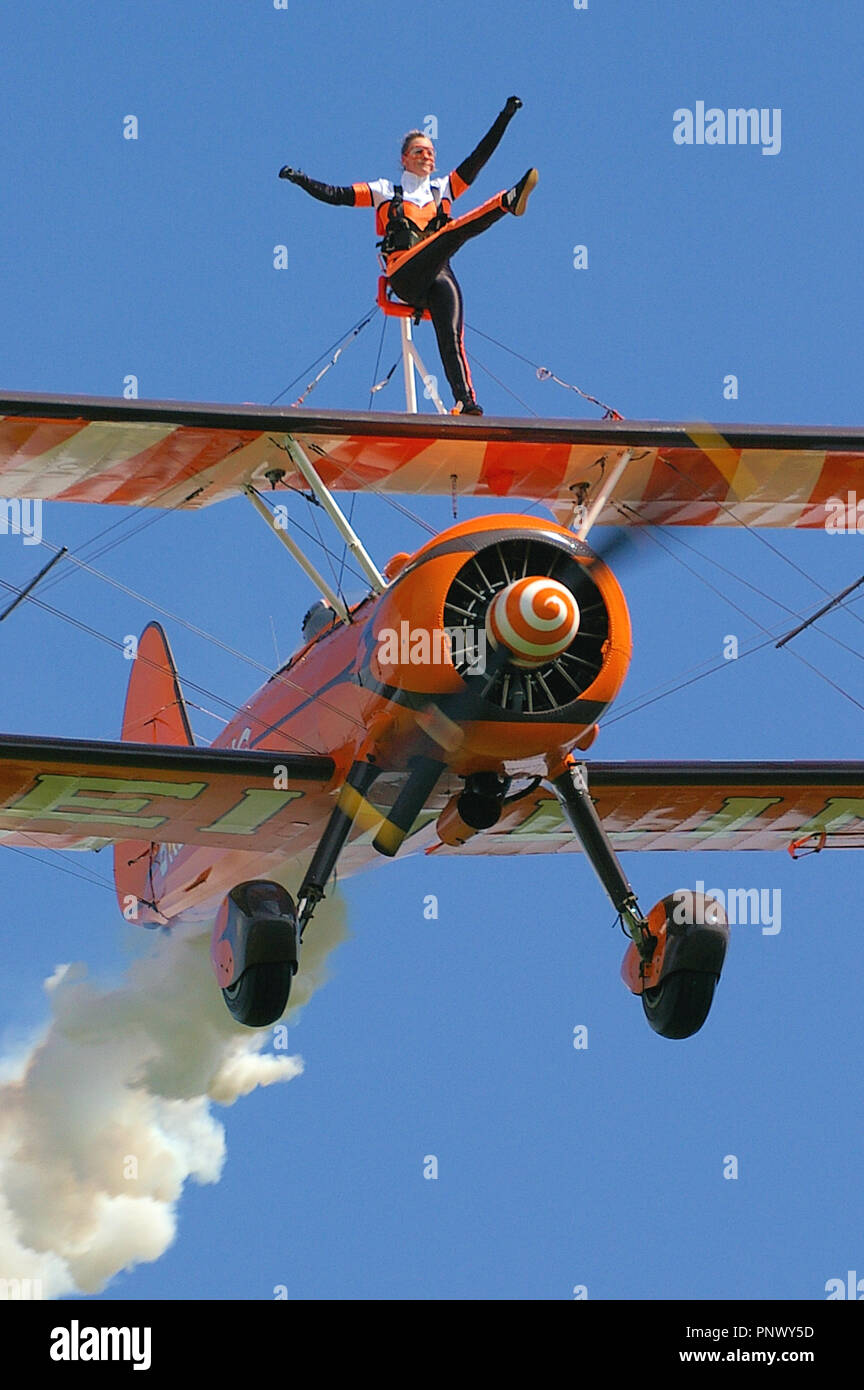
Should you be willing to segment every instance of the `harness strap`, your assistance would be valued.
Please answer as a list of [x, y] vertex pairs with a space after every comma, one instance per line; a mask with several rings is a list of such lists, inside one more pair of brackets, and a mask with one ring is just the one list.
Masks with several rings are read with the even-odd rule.
[[388, 256], [391, 252], [409, 249], [418, 242], [438, 231], [452, 219], [442, 206], [442, 196], [440, 187], [432, 187], [432, 193], [437, 212], [424, 229], [420, 229], [404, 212], [404, 191], [402, 185], [394, 185], [394, 193], [389, 206], [387, 227], [383, 239], [377, 244], [383, 256]]

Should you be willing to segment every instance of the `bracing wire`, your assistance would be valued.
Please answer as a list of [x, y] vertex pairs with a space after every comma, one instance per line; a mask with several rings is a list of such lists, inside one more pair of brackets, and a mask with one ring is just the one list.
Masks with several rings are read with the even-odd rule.
[[370, 321], [374, 314], [374, 308], [371, 312], [365, 311], [352, 327], [344, 332], [326, 349], [316, 357], [312, 363], [295, 376], [268, 404], [276, 405], [284, 396], [320, 362], [345, 340], [350, 340], [355, 335]]
[[607, 417], [613, 419], [623, 419], [620, 413], [613, 408], [574, 384], [565, 381], [559, 377], [548, 368], [532, 360], [474, 326], [466, 324], [470, 331], [483, 338], [519, 360], [534, 368], [538, 380], [551, 380], [564, 388], [572, 391], [604, 411]]

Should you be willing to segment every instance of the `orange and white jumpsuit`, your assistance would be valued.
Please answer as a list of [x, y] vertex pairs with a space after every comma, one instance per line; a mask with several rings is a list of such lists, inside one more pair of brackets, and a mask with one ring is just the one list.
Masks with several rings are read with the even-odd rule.
[[[505, 107], [472, 154], [446, 177], [418, 176], [404, 170], [400, 186], [384, 179], [343, 186], [324, 185], [295, 170], [283, 170], [283, 175], [321, 201], [340, 205], [374, 208], [378, 235], [384, 239], [392, 225], [391, 210], [396, 212], [403, 231], [404, 248], [386, 253], [386, 272], [394, 294], [417, 309], [430, 311], [444, 370], [457, 404], [475, 403], [474, 391], [464, 348], [464, 312], [461, 290], [449, 264], [451, 256], [468, 240], [482, 233], [508, 211], [505, 190], [462, 217], [450, 219], [451, 204], [469, 187], [498, 144], [513, 113]], [[401, 187], [401, 204], [396, 192]], [[427, 230], [433, 223], [438, 230]]]

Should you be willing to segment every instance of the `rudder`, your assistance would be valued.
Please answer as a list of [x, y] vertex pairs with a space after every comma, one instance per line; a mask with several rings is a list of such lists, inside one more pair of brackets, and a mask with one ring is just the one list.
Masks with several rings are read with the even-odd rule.
[[159, 623], [153, 622], [147, 626], [139, 639], [136, 658], [132, 666], [124, 711], [121, 737], [123, 741], [181, 746], [191, 746], [194, 742], [174, 660], [164, 631]]
[[[176, 667], [167, 638], [160, 624], [152, 621], [145, 629], [138, 642], [137, 654], [132, 666], [124, 710], [121, 737], [124, 742], [177, 746], [192, 746], [194, 742]], [[120, 909], [126, 919], [147, 926], [159, 925], [163, 920], [154, 907], [153, 862], [157, 849], [148, 841], [124, 841], [114, 846], [114, 878]]]

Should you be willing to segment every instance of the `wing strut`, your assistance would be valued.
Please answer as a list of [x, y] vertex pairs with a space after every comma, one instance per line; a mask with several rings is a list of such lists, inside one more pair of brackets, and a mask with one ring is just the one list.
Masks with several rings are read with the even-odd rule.
[[[376, 566], [348, 519], [320, 477], [304, 450], [290, 435], [285, 434], [283, 447], [336, 528], [346, 546], [357, 562], [375, 594], [382, 594], [387, 587], [387, 582]], [[270, 528], [316, 586], [342, 622], [351, 622], [346, 604], [297, 544], [276, 522], [271, 511], [251, 484], [247, 484], [243, 490]], [[273, 468], [266, 475], [274, 486], [285, 477], [284, 469]]]
[[323, 834], [303, 879], [298, 895], [297, 908], [301, 938], [318, 904], [325, 895], [325, 888], [342, 849], [357, 818], [366, 806], [366, 795], [381, 770], [375, 761], [361, 759], [353, 762]]
[[590, 530], [595, 521], [602, 511], [608, 499], [612, 494], [619, 479], [630, 462], [632, 455], [632, 449], [625, 449], [605, 483], [601, 487], [583, 520], [577, 534], [577, 539], [585, 541]]
[[282, 543], [323, 595], [341, 621], [345, 623], [351, 622], [345, 603], [323, 576], [305, 555], [297, 543], [281, 528], [277, 525], [273, 514], [253, 486], [247, 485], [244, 491], [278, 540]]
[[289, 433], [284, 438], [287, 452], [327, 514], [362, 570], [374, 592], [381, 595], [387, 587], [387, 582], [377, 568], [342, 510], [320, 477], [303, 449]]

